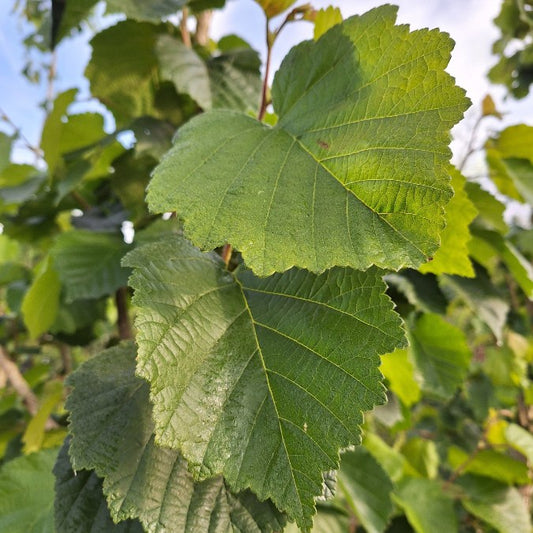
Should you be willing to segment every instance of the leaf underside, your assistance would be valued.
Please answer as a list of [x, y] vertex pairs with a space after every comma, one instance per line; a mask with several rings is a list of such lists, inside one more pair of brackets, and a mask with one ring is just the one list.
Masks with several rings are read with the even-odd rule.
[[[171, 531], [178, 533], [195, 533], [199, 531], [222, 533], [232, 530], [248, 533], [265, 533], [281, 530], [285, 520], [270, 502], [260, 502], [249, 490], [238, 494], [231, 493], [220, 475], [201, 482], [195, 482], [189, 472], [187, 463], [178, 451], [160, 447], [155, 444], [148, 383], [135, 376], [135, 347], [131, 342], [106, 350], [83, 365], [69, 378], [69, 384], [75, 387], [65, 405], [70, 411], [72, 441], [69, 452], [75, 470], [92, 469], [103, 478], [103, 489], [113, 520], [139, 519], [148, 533], [160, 533]], [[83, 494], [78, 503], [81, 511], [94, 508], [94, 492]], [[76, 519], [76, 514], [70, 516], [63, 507], [60, 515], [66, 520]], [[73, 484], [68, 474], [64, 472], [64, 481]]]
[[187, 236], [199, 247], [209, 250], [228, 241], [240, 251], [249, 267], [260, 276], [297, 266], [318, 272], [336, 265], [365, 269], [372, 264], [389, 268], [421, 265], [437, 249], [444, 224], [443, 208], [451, 196], [447, 166], [450, 154], [448, 147], [450, 128], [461, 119], [468, 101], [445, 70], [453, 43], [449, 37], [436, 30], [421, 30], [410, 33], [407, 26], [395, 26], [396, 8], [385, 5], [333, 27], [316, 42], [306, 41], [295, 47], [285, 59], [273, 82], [272, 99], [279, 121], [273, 129], [244, 114], [227, 110], [216, 110], [199, 115], [180, 130], [175, 145], [155, 171], [148, 190], [148, 205], [153, 212], [175, 211], [184, 219]]
[[385, 287], [377, 268], [364, 272], [338, 268], [319, 275], [296, 269], [263, 280], [247, 270], [234, 275], [226, 270], [217, 255], [201, 252], [181, 237], [143, 246], [127, 255], [123, 263], [135, 268], [129, 284], [135, 289], [134, 303], [139, 307], [137, 319], [139, 355], [137, 373], [150, 381], [157, 443], [180, 450], [199, 479], [222, 473], [234, 491], [250, 488], [260, 499], [271, 498], [281, 510], [286, 511], [305, 529], [311, 525], [315, 497], [322, 493], [323, 471], [337, 468], [339, 449], [360, 441], [361, 413], [384, 401], [378, 356], [405, 343], [400, 319], [392, 310], [392, 302], [384, 295]]

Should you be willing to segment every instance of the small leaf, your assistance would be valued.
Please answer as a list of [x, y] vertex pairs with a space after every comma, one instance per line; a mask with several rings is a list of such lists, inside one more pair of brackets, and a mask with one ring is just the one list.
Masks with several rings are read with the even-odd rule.
[[471, 310], [474, 313], [485, 322], [500, 343], [502, 342], [503, 329], [510, 306], [494, 286], [486, 274], [482, 269], [476, 268], [476, 279], [468, 279], [457, 276], [443, 276], [441, 279], [441, 287], [455, 296], [464, 301]]
[[489, 230], [494, 230], [504, 235], [508, 233], [509, 228], [505, 222], [503, 216], [506, 207], [500, 202], [490, 193], [482, 188], [478, 183], [468, 182], [465, 185], [465, 190], [478, 212], [478, 216], [475, 221], [475, 224]]
[[255, 0], [262, 8], [268, 18], [273, 17], [281, 13], [286, 10], [296, 2], [296, 0]]
[[342, 15], [340, 9], [332, 6], [328, 6], [327, 8], [318, 10], [316, 14], [314, 26], [314, 39], [317, 40], [332, 27], [342, 22]]
[[515, 424], [509, 424], [505, 430], [505, 436], [508, 443], [515, 449], [525, 456], [530, 464], [533, 464], [533, 435], [525, 429]]
[[478, 517], [500, 533], [531, 533], [532, 527], [529, 512], [522, 496], [519, 491], [514, 488], [503, 485], [490, 479], [469, 475], [460, 479], [458, 483], [465, 490], [466, 494], [461, 501], [466, 510]]
[[436, 481], [425, 479], [406, 478], [399, 482], [398, 486], [393, 493], [393, 498], [400, 507], [404, 510], [409, 522], [417, 533], [451, 533], [458, 532], [458, 526], [451, 497], [444, 493], [440, 483]]
[[21, 309], [23, 314], [25, 324], [32, 338], [36, 338], [46, 331], [54, 323], [58, 311], [61, 286], [57, 272], [52, 263], [51, 258], [48, 258], [42, 263], [40, 271], [33, 281], [23, 300]]
[[490, 94], [487, 94], [482, 101], [482, 116], [493, 116], [497, 118], [502, 119], [503, 115], [498, 111], [494, 102]]
[[152, 212], [176, 211], [184, 220], [185, 233], [201, 248], [210, 249], [229, 242], [241, 252], [248, 266], [258, 275], [264, 276], [296, 266], [319, 272], [336, 265], [365, 269], [372, 264], [386, 268], [417, 267], [437, 250], [444, 225], [443, 208], [452, 195], [448, 182], [449, 130], [462, 116], [468, 101], [445, 70], [453, 42], [440, 32], [424, 30], [409, 33], [407, 26], [395, 26], [396, 7], [384, 6], [336, 25], [318, 40], [301, 43], [288, 54], [275, 77], [272, 90], [273, 106], [280, 120], [271, 128], [244, 114], [218, 110], [200, 114], [179, 130], [174, 147], [155, 170], [146, 198]]
[[357, 517], [359, 521], [368, 533], [379, 533], [384, 531], [392, 514], [393, 506], [390, 495], [393, 488], [393, 484], [385, 472], [374, 458], [364, 447], [358, 446], [353, 450], [344, 453], [341, 458], [341, 468], [338, 475], [338, 485], [348, 504]]
[[150, 381], [158, 444], [181, 450], [197, 476], [204, 478], [221, 473], [235, 491], [251, 488], [261, 499], [270, 497], [279, 508], [288, 512], [304, 530], [310, 528], [315, 498], [322, 493], [322, 472], [338, 467], [338, 449], [360, 441], [361, 412], [383, 402], [383, 390], [378, 369], [379, 355], [404, 343], [399, 317], [392, 310], [392, 302], [383, 294], [385, 287], [378, 270], [359, 272], [348, 269], [333, 269], [319, 276], [297, 269], [261, 280], [247, 270], [234, 275], [226, 271], [218, 256], [202, 253], [181, 238], [168, 238], [164, 242], [147, 245], [128, 254], [123, 263], [135, 268], [129, 284], [135, 289], [134, 303], [139, 307], [137, 319], [139, 353], [137, 373]]
[[122, 239], [111, 234], [93, 232], [79, 230], [60, 234], [50, 251], [60, 279], [66, 290], [68, 303], [80, 299], [89, 299], [111, 294], [120, 287], [126, 286], [129, 273], [128, 269], [121, 267], [120, 261], [124, 255], [130, 248]]
[[446, 274], [454, 274], [466, 277], [474, 277], [475, 273], [469, 258], [468, 242], [472, 238], [468, 227], [478, 213], [475, 207], [464, 190], [466, 179], [457, 171], [451, 168], [452, 184], [455, 194], [446, 208], [446, 226], [441, 235], [441, 246], [435, 253], [432, 261], [421, 265], [419, 269], [421, 273]]
[[414, 376], [414, 370], [413, 365], [409, 359], [408, 350], [404, 349], [397, 349], [393, 353], [381, 355], [381, 364], [380, 369], [383, 374], [388, 380], [388, 387], [401, 401], [406, 407], [410, 407], [419, 401], [421, 397], [421, 392], [420, 387]]
[[51, 449], [14, 459], [3, 465], [0, 470], [0, 531], [12, 533], [55, 533], [53, 509], [54, 489], [54, 479], [52, 470], [57, 454], [57, 449]]
[[423, 388], [427, 394], [433, 395], [443, 399], [448, 399], [452, 397], [465, 378], [468, 370], [471, 354], [464, 335], [462, 331], [449, 323], [437, 314], [423, 314], [410, 332], [412, 353], [423, 380]]
[[435, 442], [420, 438], [421, 437], [413, 437], [404, 444], [401, 449], [402, 454], [407, 458], [409, 462], [417, 471], [422, 476], [430, 479], [434, 479], [437, 477], [439, 465], [439, 456]]
[[[72, 440], [69, 451], [74, 469], [94, 469], [98, 475], [104, 478], [103, 488], [113, 520], [139, 519], [148, 533], [162, 533], [172, 531], [178, 533], [193, 533], [204, 531], [223, 533], [232, 530], [248, 533], [264, 533], [282, 529], [285, 520], [270, 502], [260, 502], [248, 491], [236, 495], [231, 493], [220, 475], [199, 483], [194, 481], [182, 456], [176, 451], [155, 445], [148, 383], [135, 376], [135, 346], [131, 343], [125, 343], [105, 351], [88, 361], [69, 377], [69, 384], [75, 388], [66, 402], [70, 412]], [[89, 501], [80, 500], [81, 507], [94, 505]], [[83, 494], [84, 498], [92, 498], [91, 494]]]

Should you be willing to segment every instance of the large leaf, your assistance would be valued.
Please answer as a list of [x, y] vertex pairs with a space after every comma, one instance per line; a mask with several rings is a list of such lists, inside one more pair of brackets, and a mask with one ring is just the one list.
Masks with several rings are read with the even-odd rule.
[[363, 272], [337, 268], [320, 275], [297, 269], [265, 279], [256, 278], [249, 270], [233, 274], [225, 270], [218, 256], [202, 253], [181, 238], [169, 238], [163, 243], [153, 243], [129, 253], [124, 263], [135, 268], [129, 283], [136, 289], [134, 301], [139, 308], [137, 319], [139, 353], [138, 373], [150, 381], [158, 443], [182, 450], [196, 475], [202, 478], [222, 472], [235, 491], [249, 487], [262, 499], [270, 497], [280, 509], [287, 511], [303, 529], [309, 529], [314, 511], [314, 498], [322, 493], [322, 472], [338, 467], [338, 449], [360, 441], [361, 412], [383, 402], [384, 396], [378, 367], [380, 354], [404, 343], [400, 320], [392, 310], [392, 302], [383, 294], [385, 287], [378, 270]]
[[53, 471], [56, 477], [55, 486], [55, 519], [56, 533], [91, 533], [95, 532], [104, 533], [143, 533], [144, 529], [138, 521], [128, 520], [116, 524], [112, 521], [102, 489], [102, 481], [93, 471], [81, 470], [74, 472], [68, 454], [69, 444], [67, 440], [60, 451]]
[[359, 446], [353, 450], [347, 452], [342, 455], [341, 469], [338, 475], [338, 483], [339, 489], [346, 499], [348, 505], [355, 514], [368, 533], [379, 533], [384, 531], [392, 514], [393, 507], [390, 495], [393, 488], [392, 482], [378, 463], [364, 447]]
[[469, 226], [478, 213], [474, 205], [470, 200], [464, 189], [466, 180], [457, 170], [451, 169], [452, 185], [455, 193], [446, 209], [446, 226], [441, 235], [442, 245], [436, 252], [432, 261], [421, 266], [419, 270], [423, 273], [445, 274], [454, 274], [469, 277], [474, 277], [474, 270], [468, 256], [469, 251], [467, 245], [471, 238]]
[[54, 491], [54, 480], [52, 469], [58, 450], [44, 450], [44, 451], [15, 459], [4, 465], [0, 470], [0, 531], [12, 533], [55, 533], [53, 509]]
[[273, 129], [244, 114], [217, 110], [199, 115], [180, 130], [174, 147], [156, 170], [148, 191], [148, 204], [154, 212], [176, 211], [185, 221], [186, 234], [200, 247], [210, 249], [228, 241], [241, 251], [248, 265], [260, 276], [286, 270], [294, 265], [318, 271], [337, 265], [364, 269], [373, 264], [386, 267], [419, 266], [439, 247], [439, 235], [444, 226], [443, 207], [451, 197], [447, 174], [449, 130], [462, 116], [468, 100], [444, 70], [453, 42], [438, 31], [419, 30], [410, 34], [407, 26], [395, 26], [396, 7], [383, 6], [334, 27], [317, 41], [307, 41], [294, 48], [285, 59], [273, 82], [272, 99], [279, 121]]
[[459, 531], [451, 497], [444, 493], [439, 482], [425, 479], [406, 478], [399, 483], [393, 495], [394, 500], [404, 511], [410, 523], [417, 533], [453, 533]]
[[[98, 475], [104, 478], [103, 487], [113, 520], [138, 518], [149, 533], [211, 531], [215, 533], [226, 533], [230, 528], [245, 533], [267, 532], [281, 529], [285, 521], [270, 502], [260, 502], [248, 491], [236, 495], [231, 493], [220, 476], [196, 483], [188, 470], [187, 464], [177, 451], [159, 447], [155, 444], [148, 383], [135, 376], [135, 347], [128, 343], [103, 352], [80, 367], [68, 380], [74, 389], [67, 402], [71, 423], [70, 429], [73, 436], [70, 447], [70, 454], [74, 469], [94, 469]], [[77, 503], [82, 507], [92, 503], [82, 500]]]
[[61, 234], [57, 239], [51, 251], [55, 266], [67, 293], [67, 302], [79, 299], [89, 299], [111, 294], [120, 287], [127, 285], [129, 271], [121, 266], [120, 261], [129, 248], [120, 237], [109, 234], [78, 230]]
[[471, 354], [463, 332], [438, 315], [432, 314], [424, 314], [418, 320], [410, 332], [411, 344], [411, 351], [422, 377], [423, 389], [429, 394], [445, 399], [451, 398], [465, 378], [468, 370]]

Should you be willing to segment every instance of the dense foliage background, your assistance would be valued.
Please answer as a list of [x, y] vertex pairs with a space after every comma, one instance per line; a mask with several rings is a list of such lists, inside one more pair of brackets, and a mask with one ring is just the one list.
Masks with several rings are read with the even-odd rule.
[[[480, 137], [484, 121], [503, 117], [487, 95], [456, 168], [450, 165], [449, 132], [470, 104], [445, 71], [453, 43], [443, 33], [395, 25], [395, 9], [389, 5], [343, 22], [339, 9], [320, 10], [289, 0], [259, 0], [267, 22], [268, 56], [263, 70], [258, 54], [236, 34], [214, 41], [208, 36], [212, 9], [223, 8], [224, 0], [161, 0], [150, 2], [106, 0], [106, 10], [118, 14], [112, 25], [94, 35], [86, 73], [92, 95], [112, 113], [116, 128], [110, 133], [100, 112], [80, 112], [77, 88], [54, 94], [55, 64], [29, 63], [23, 69], [28, 79], [49, 78], [40, 146], [32, 146], [2, 108], [0, 147], [0, 532], [148, 531], [153, 532], [291, 531], [336, 532], [530, 532], [533, 485], [533, 230], [503, 217], [510, 200], [533, 206], [533, 125], [516, 124]], [[527, 98], [533, 81], [533, 1], [505, 0], [496, 22], [502, 35], [493, 48], [499, 59], [488, 77], [507, 88], [510, 98]], [[15, 9], [35, 30], [24, 38], [30, 55], [48, 50], [92, 20], [96, 0], [48, 1], [18, 1]], [[299, 20], [314, 25], [314, 40], [293, 48], [268, 87], [269, 55], [281, 30]], [[34, 164], [13, 163], [13, 144], [23, 142]], [[485, 163], [482, 174], [463, 176], [471, 157], [482, 153]]]

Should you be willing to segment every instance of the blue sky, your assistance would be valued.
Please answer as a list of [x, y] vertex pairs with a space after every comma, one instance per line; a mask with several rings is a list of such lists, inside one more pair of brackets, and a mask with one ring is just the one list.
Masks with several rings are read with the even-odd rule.
[[[475, 104], [479, 104], [484, 95], [490, 92], [506, 115], [505, 124], [527, 122], [533, 125], [533, 108], [531, 98], [518, 102], [511, 100], [503, 101], [504, 93], [502, 88], [490, 85], [485, 75], [495, 60], [491, 55], [491, 45], [499, 34], [492, 21], [499, 11], [500, 0], [400, 0], [395, 2], [399, 7], [399, 22], [410, 24], [413, 29], [427, 27], [438, 27], [450, 34], [457, 43], [449, 69]], [[28, 29], [17, 16], [11, 13], [14, 0], [2, 0], [0, 4], [0, 106], [33, 144], [38, 144], [44, 113], [38, 104], [44, 100], [46, 95], [46, 83], [35, 85], [29, 83], [19, 72], [25, 62], [25, 51], [21, 42]], [[217, 13], [213, 21], [212, 34], [214, 38], [230, 33], [237, 33], [246, 39], [264, 55], [264, 20], [260, 8], [251, 0], [229, 0], [225, 10]], [[79, 36], [63, 41], [57, 51], [57, 67], [58, 77], [54, 86], [56, 93], [71, 87], [80, 87], [79, 100], [86, 100], [89, 95], [87, 82], [82, 75], [90, 54], [90, 32], [86, 31]], [[304, 21], [287, 26], [276, 45], [273, 60], [275, 69], [291, 46], [312, 35], [312, 25]], [[344, 16], [363, 12], [384, 2], [376, 0], [315, 0], [311, 3], [318, 8], [333, 4], [340, 7]], [[460, 148], [468, 136], [477, 109], [473, 108], [454, 133], [457, 139], [454, 146], [456, 152], [460, 152]], [[93, 102], [89, 104], [85, 101], [74, 108], [80, 111], [88, 107], [104, 112], [104, 108]], [[494, 120], [485, 122], [485, 128], [501, 129], [501, 125]], [[27, 158], [27, 154], [19, 147], [14, 156], [18, 159]], [[7, 126], [1, 124], [0, 129], [11, 132]], [[108, 123], [111, 128], [112, 122], [108, 115]], [[49, 53], [43, 59], [49, 61]]]

